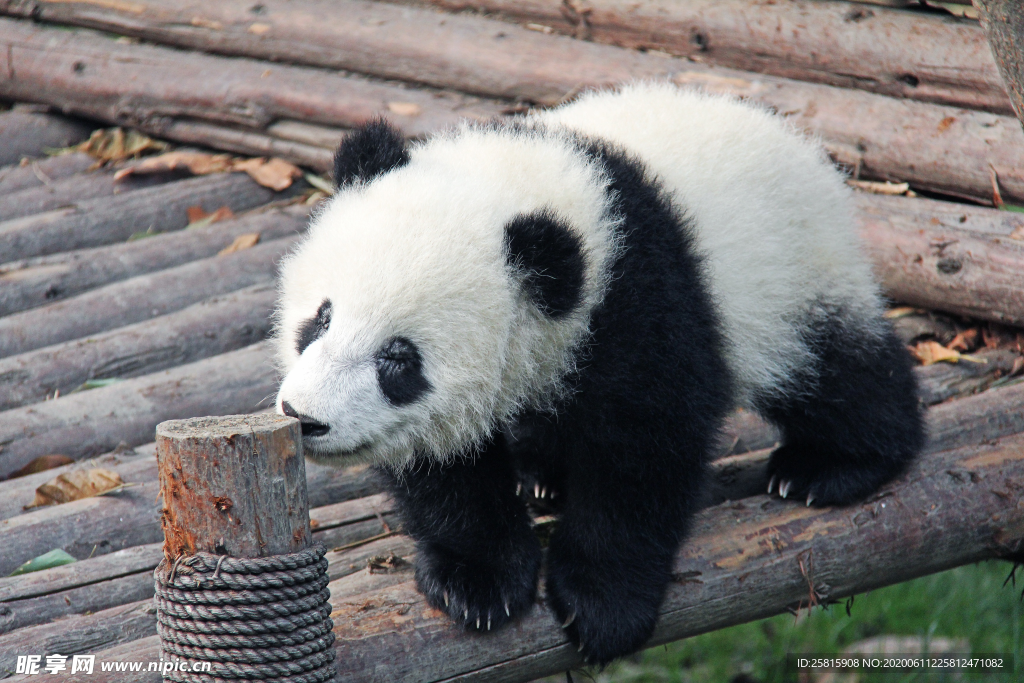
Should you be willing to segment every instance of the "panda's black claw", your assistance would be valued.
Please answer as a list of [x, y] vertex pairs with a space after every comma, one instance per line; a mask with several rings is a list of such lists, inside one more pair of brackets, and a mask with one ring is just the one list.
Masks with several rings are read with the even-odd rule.
[[773, 474], [770, 479], [767, 490], [767, 493], [770, 494], [772, 493], [776, 482], [777, 476]]
[[573, 611], [561, 626], [562, 629], [566, 629], [572, 624], [576, 617], [576, 613], [577, 612]]
[[807, 497], [806, 506], [809, 507], [811, 506], [815, 499], [815, 497], [813, 493], [809, 493]]
[[791, 480], [784, 479], [780, 481], [779, 494], [783, 499], [787, 498], [789, 492], [792, 484]]

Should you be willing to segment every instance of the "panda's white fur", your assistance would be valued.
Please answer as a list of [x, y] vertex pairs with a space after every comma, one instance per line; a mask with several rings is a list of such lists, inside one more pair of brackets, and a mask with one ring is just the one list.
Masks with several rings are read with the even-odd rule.
[[808, 365], [811, 357], [799, 334], [809, 308], [823, 301], [848, 308], [850, 321], [869, 328], [880, 312], [879, 296], [853, 226], [850, 190], [817, 143], [800, 134], [764, 108], [663, 83], [626, 86], [616, 93], [597, 92], [535, 118], [547, 125], [559, 125], [622, 145], [640, 158], [691, 217], [700, 250], [705, 254], [713, 298], [723, 319], [729, 364], [736, 382], [737, 404], [748, 406], [752, 396], [789, 390], [795, 370]]
[[[724, 330], [737, 405], [790, 389], [790, 379], [813, 360], [799, 333], [814, 306], [842, 307], [849, 322], [869, 331], [880, 310], [878, 294], [852, 225], [849, 190], [817, 144], [790, 129], [781, 119], [756, 106], [669, 85], [648, 83], [588, 94], [563, 107], [529, 116], [525, 127], [555, 130], [553, 135], [467, 126], [412, 147], [410, 163], [366, 184], [344, 190], [315, 215], [307, 237], [283, 264], [277, 347], [285, 378], [278, 399], [332, 426], [331, 433], [313, 445], [313, 456], [336, 453], [401, 464], [416, 448], [443, 459], [475, 443], [523, 406], [536, 405], [557, 390], [587, 329], [588, 313], [600, 301], [616, 242], [615, 219], [607, 212], [606, 178], [558, 129], [607, 140], [637, 155], [691, 217]], [[550, 320], [524, 304], [505, 267], [501, 227], [515, 215], [549, 207], [568, 220], [584, 242], [587, 266], [585, 303], [566, 319]], [[391, 408], [377, 390], [371, 355], [384, 338], [413, 329], [424, 353], [427, 378], [435, 390], [423, 401], [407, 407]], [[326, 298], [335, 306], [330, 330], [299, 357], [295, 349], [296, 329]]]
[[[412, 162], [370, 183], [343, 191], [314, 216], [307, 238], [282, 264], [277, 349], [286, 376], [278, 399], [332, 426], [331, 433], [310, 448], [312, 457], [357, 449], [350, 457], [402, 463], [418, 448], [444, 458], [475, 443], [525, 405], [540, 405], [559, 393], [561, 379], [574, 363], [572, 352], [587, 330], [588, 313], [601, 300], [616, 242], [614, 218], [608, 216], [604, 177], [566, 140], [467, 127], [453, 134], [438, 136], [412, 150]], [[566, 318], [555, 321], [522, 304], [523, 294], [510, 285], [500, 227], [518, 214], [548, 207], [570, 220], [584, 243], [587, 267], [584, 304]], [[388, 336], [411, 331], [424, 354], [425, 375], [434, 389], [423, 401], [404, 408], [391, 408], [377, 389], [372, 354]], [[295, 349], [296, 329], [326, 297], [334, 303], [330, 330], [299, 356]], [[529, 175], [515, 172], [527, 166]]]

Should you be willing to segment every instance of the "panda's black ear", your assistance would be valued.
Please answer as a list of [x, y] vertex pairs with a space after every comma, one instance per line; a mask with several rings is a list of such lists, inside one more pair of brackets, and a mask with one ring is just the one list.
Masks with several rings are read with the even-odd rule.
[[566, 223], [549, 211], [541, 211], [528, 214], [520, 214], [506, 224], [504, 234], [507, 264], [520, 276], [523, 289], [534, 304], [548, 317], [558, 319], [566, 316], [579, 306], [582, 300], [585, 274], [585, 261], [581, 239]]
[[334, 158], [334, 180], [336, 188], [342, 188], [358, 180], [368, 181], [384, 173], [407, 164], [410, 158], [404, 137], [398, 129], [382, 118], [376, 118], [346, 137], [339, 146]]

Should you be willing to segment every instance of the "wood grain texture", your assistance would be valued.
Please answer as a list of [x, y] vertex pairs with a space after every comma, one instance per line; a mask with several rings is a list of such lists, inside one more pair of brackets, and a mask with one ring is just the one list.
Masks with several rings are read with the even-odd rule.
[[26, 259], [0, 265], [0, 315], [6, 315], [54, 302], [93, 288], [139, 275], [180, 265], [191, 261], [214, 256], [241, 234], [258, 233], [262, 242], [298, 234], [306, 224], [309, 207], [301, 205], [282, 208], [261, 209], [234, 219], [184, 231], [178, 230], [157, 234], [144, 239]]
[[56, 115], [15, 109], [0, 113], [0, 166], [17, 163], [24, 157], [32, 158], [45, 156], [46, 149], [59, 149], [73, 145], [88, 138], [92, 127], [83, 122]]
[[60, 453], [77, 460], [110, 451], [122, 441], [131, 446], [148, 442], [156, 425], [166, 420], [204, 415], [233, 414], [256, 409], [277, 391], [278, 376], [271, 363], [266, 341], [245, 348], [150, 375], [127, 380], [108, 386], [0, 413], [0, 442], [5, 447], [0, 453], [0, 475], [10, 474], [41, 454]]
[[1000, 74], [1010, 96], [1011, 103], [1018, 118], [1024, 127], [1024, 9], [1019, 2], [1011, 0], [975, 0], [974, 4], [978, 8], [982, 25], [987, 35]]
[[580, 12], [557, 0], [424, 0], [428, 4], [452, 11], [474, 10], [492, 13], [512, 21], [545, 25], [560, 33], [618, 46], [662, 51], [723, 66], [841, 87], [861, 89], [885, 95], [1008, 114], [1013, 113], [983, 33], [975, 22], [942, 15], [902, 12], [884, 8], [867, 8], [859, 3], [799, 0], [769, 3], [746, 0], [689, 0], [683, 3], [652, 0], [588, 0]]
[[202, 552], [241, 558], [265, 557], [293, 553], [306, 549], [311, 543], [309, 512], [300, 425], [296, 418], [270, 413], [251, 415], [231, 415], [164, 421], [155, 428], [162, 508], [161, 519], [164, 537], [164, 554], [168, 561]]
[[[417, 135], [449, 125], [463, 117], [488, 118], [501, 112], [502, 106], [460, 94], [402, 87], [322, 70], [247, 59], [234, 59], [147, 45], [119, 44], [93, 32], [56, 30], [6, 18], [0, 21], [0, 96], [18, 101], [59, 103], [66, 110], [115, 124], [133, 125], [159, 135], [162, 125], [172, 125], [175, 118], [192, 118], [219, 124], [232, 124], [261, 129], [281, 118], [346, 127], [357, 126], [380, 114], [387, 114], [408, 135]], [[401, 113], [391, 111], [397, 103]]]
[[29, 160], [27, 164], [16, 163], [0, 168], [0, 194], [6, 194], [35, 187], [39, 187], [87, 170], [95, 164], [96, 160], [87, 154], [79, 152], [72, 152], [47, 158]]
[[170, 313], [213, 296], [227, 293], [251, 286], [272, 283], [279, 260], [294, 244], [298, 237], [283, 237], [232, 253], [208, 257], [163, 270], [143, 274], [96, 288], [61, 301], [0, 318], [0, 357], [11, 356], [95, 334]]
[[109, 331], [0, 359], [0, 410], [7, 410], [52, 398], [58, 393], [65, 396], [90, 379], [128, 379], [193, 362], [235, 350], [265, 340], [272, 330], [271, 316], [277, 296], [275, 284], [268, 282], [213, 297], [175, 312]]
[[261, 186], [243, 173], [229, 173], [187, 179], [122, 195], [77, 201], [68, 206], [40, 214], [0, 222], [0, 253], [4, 262], [124, 241], [136, 233], [173, 231], [183, 228], [189, 223], [186, 212], [189, 206], [201, 206], [210, 213], [224, 205], [237, 213], [292, 194], [288, 191], [283, 195]]
[[876, 196], [869, 199], [859, 198], [858, 221], [861, 235], [873, 264], [875, 274], [887, 295], [900, 302], [1018, 326], [1024, 324], [1024, 240], [1013, 238], [1007, 229], [1024, 226], [1020, 213], [960, 209], [957, 205], [897, 197]]

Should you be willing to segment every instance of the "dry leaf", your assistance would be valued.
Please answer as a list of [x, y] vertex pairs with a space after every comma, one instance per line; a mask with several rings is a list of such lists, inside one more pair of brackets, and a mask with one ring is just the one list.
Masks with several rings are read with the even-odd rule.
[[189, 222], [185, 229], [192, 229], [203, 228], [220, 221], [236, 217], [228, 206], [222, 206], [212, 213], [207, 212], [199, 206], [193, 206], [187, 208], [187, 214]]
[[268, 160], [261, 158], [255, 158], [237, 161], [233, 165], [233, 170], [245, 172], [259, 184], [277, 191], [281, 191], [291, 186], [294, 180], [303, 176], [302, 172], [297, 166], [279, 158], [272, 158]]
[[144, 151], [151, 150], [164, 151], [167, 147], [167, 143], [155, 140], [133, 130], [127, 132], [119, 128], [103, 129], [94, 131], [88, 140], [74, 147], [73, 149], [86, 153], [103, 162], [119, 161], [136, 156]]
[[115, 180], [134, 174], [142, 174], [166, 172], [181, 169], [185, 169], [195, 175], [203, 175], [228, 171], [232, 170], [233, 160], [231, 156], [224, 154], [211, 154], [199, 152], [176, 151], [149, 158], [118, 171], [114, 176]]
[[887, 181], [883, 182], [856, 180], [847, 180], [847, 184], [857, 189], [875, 194], [888, 195], [903, 195], [911, 189], [908, 183], [894, 183]]
[[270, 31], [272, 27], [270, 25], [263, 23], [252, 23], [248, 28], [248, 32], [257, 35], [264, 35]]
[[940, 362], [946, 362], [957, 363], [961, 358], [961, 354], [954, 350], [949, 349], [934, 341], [925, 341], [919, 343], [910, 349], [912, 354], [925, 366]]
[[1024, 240], [1024, 225], [1020, 225], [1011, 232], [1009, 236], [1011, 239], [1020, 240]]
[[218, 256], [222, 256], [253, 247], [259, 242], [260, 233], [246, 233], [236, 237], [232, 243], [218, 252]]
[[396, 115], [413, 117], [418, 115], [422, 112], [422, 108], [417, 103], [403, 102], [389, 102], [387, 105], [389, 111]]
[[970, 352], [976, 345], [979, 332], [976, 328], [969, 328], [957, 334], [954, 338], [948, 345], [950, 349], [963, 352]]
[[7, 479], [14, 479], [62, 466], [74, 462], [74, 460], [65, 455], [59, 454], [47, 454], [49, 455], [38, 456], [21, 468], [11, 474]]
[[910, 315], [921, 314], [925, 312], [921, 309], [908, 306], [902, 306], [898, 307], [895, 307], [886, 311], [883, 315], [884, 318], [889, 319], [898, 319]]
[[37, 488], [35, 498], [30, 507], [61, 504], [101, 494], [124, 484], [119, 474], [111, 470], [102, 468], [91, 468], [74, 470], [60, 475]]

